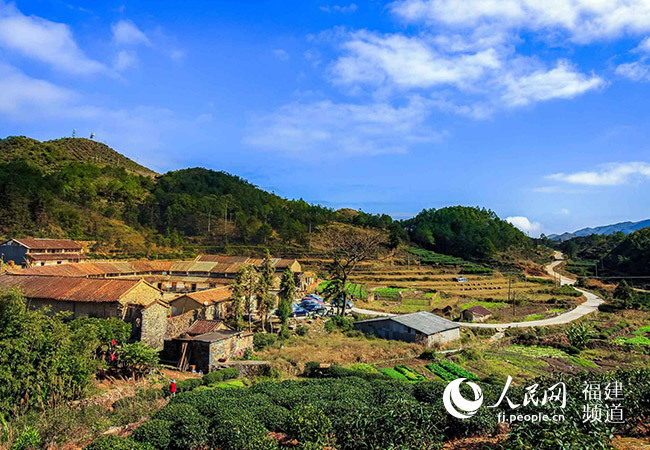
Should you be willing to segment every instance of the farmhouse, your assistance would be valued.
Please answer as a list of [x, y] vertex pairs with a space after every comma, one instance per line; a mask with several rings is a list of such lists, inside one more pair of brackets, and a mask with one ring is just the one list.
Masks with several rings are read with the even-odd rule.
[[427, 346], [437, 342], [442, 343], [449, 342], [460, 338], [460, 326], [459, 324], [427, 312], [422, 311], [414, 313], [385, 317], [359, 321], [354, 324], [355, 329], [387, 339], [419, 343]]
[[472, 307], [465, 309], [462, 314], [462, 319], [468, 321], [481, 322], [485, 320], [491, 316], [492, 312], [486, 308], [480, 305], [477, 305]]
[[28, 301], [29, 308], [48, 308], [52, 313], [71, 312], [73, 317], [117, 318], [132, 324], [132, 337], [141, 340], [155, 348], [161, 348], [163, 343], [169, 306], [161, 300], [162, 292], [142, 280], [93, 279], [70, 277], [56, 277], [7, 274], [0, 274], [0, 288], [20, 288]]
[[205, 372], [212, 370], [221, 363], [233, 358], [243, 356], [245, 350], [253, 347], [253, 337], [252, 333], [234, 330], [226, 326], [222, 321], [214, 320], [198, 320], [188, 330], [179, 336], [164, 342], [163, 359], [176, 365], [179, 369], [184, 370], [193, 366], [197, 370], [201, 370]]
[[222, 319], [226, 317], [230, 304], [231, 306], [232, 293], [229, 287], [222, 287], [184, 294], [170, 301], [172, 312], [172, 316], [178, 316], [194, 310], [198, 311], [197, 317], [203, 319], [211, 320], [216, 319]]
[[72, 240], [62, 239], [53, 239], [25, 238], [23, 239], [12, 239], [0, 245], [0, 254], [4, 263], [11, 261], [15, 264], [28, 267], [54, 265], [68, 263], [77, 263], [87, 258], [83, 253], [83, 246], [79, 243]]

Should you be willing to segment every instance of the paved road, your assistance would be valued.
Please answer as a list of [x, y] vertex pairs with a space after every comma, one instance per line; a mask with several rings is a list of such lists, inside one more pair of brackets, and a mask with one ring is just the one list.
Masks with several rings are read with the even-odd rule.
[[[603, 303], [602, 299], [596, 295], [578, 288], [575, 288], [585, 296], [587, 300], [572, 310], [555, 317], [541, 320], [522, 322], [515, 322], [498, 324], [468, 323], [460, 323], [463, 327], [482, 328], [514, 328], [557, 325], [569, 323], [578, 319], [597, 310], [599, 305]], [[559, 277], [562, 285], [568, 284], [572, 286], [577, 281], [562, 275], [556, 272], [555, 268], [563, 262], [563, 255], [559, 252], [555, 252], [555, 261], [546, 266], [545, 270], [550, 276]]]
[[[575, 288], [585, 296], [587, 300], [572, 310], [552, 318], [534, 321], [503, 323], [498, 324], [488, 323], [465, 323], [459, 322], [460, 326], [474, 328], [495, 328], [502, 329], [514, 327], [519, 328], [524, 327], [547, 326], [565, 324], [576, 320], [597, 310], [599, 305], [603, 303], [602, 299], [594, 294], [581, 289]], [[546, 272], [553, 277], [559, 277], [562, 285], [568, 284], [573, 285], [577, 280], [562, 275], [555, 271], [555, 268], [564, 262], [563, 255], [559, 252], [555, 252], [555, 260], [545, 267]], [[380, 317], [388, 317], [394, 315], [388, 313], [358, 308], [353, 308], [352, 311], [364, 315]]]

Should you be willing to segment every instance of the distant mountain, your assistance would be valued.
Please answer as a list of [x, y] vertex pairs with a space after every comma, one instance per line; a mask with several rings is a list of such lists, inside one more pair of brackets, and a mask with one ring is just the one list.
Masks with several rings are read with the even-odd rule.
[[554, 234], [547, 236], [552, 240], [562, 242], [577, 237], [582, 237], [595, 234], [602, 235], [609, 235], [618, 232], [622, 232], [625, 234], [629, 234], [635, 231], [643, 228], [650, 227], [650, 218], [642, 221], [634, 222], [629, 221], [608, 225], [596, 227], [589, 227], [578, 230], [572, 233]]

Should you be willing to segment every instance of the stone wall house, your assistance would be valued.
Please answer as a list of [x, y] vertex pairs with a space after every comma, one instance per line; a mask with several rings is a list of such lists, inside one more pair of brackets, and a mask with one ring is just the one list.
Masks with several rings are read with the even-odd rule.
[[253, 334], [248, 332], [234, 330], [228, 327], [221, 321], [199, 320], [186, 331], [179, 336], [165, 341], [162, 359], [173, 364], [183, 371], [193, 366], [197, 370], [201, 370], [205, 372], [212, 370], [220, 364], [233, 358], [243, 356], [245, 350], [253, 347]]
[[145, 342], [155, 348], [162, 348], [166, 319], [169, 314], [169, 306], [161, 300], [162, 293], [154, 287], [142, 280], [98, 279], [10, 274], [0, 274], [0, 288], [19, 288], [27, 300], [28, 307], [41, 309], [46, 308], [52, 313], [70, 312], [72, 317], [118, 318], [132, 324], [132, 337], [140, 339], [143, 335]]
[[486, 308], [480, 305], [478, 305], [465, 309], [462, 313], [462, 318], [467, 321], [474, 322], [482, 322], [492, 316], [492, 312]]
[[226, 318], [232, 302], [232, 292], [229, 287], [222, 287], [184, 294], [169, 301], [172, 309], [172, 316], [176, 316], [184, 314], [190, 311], [197, 311], [197, 318], [210, 320]]
[[446, 343], [460, 338], [460, 325], [456, 323], [435, 315], [431, 313], [422, 311], [422, 312], [371, 319], [355, 322], [354, 328], [368, 334], [373, 334], [382, 338], [416, 343], [428, 346], [437, 343]]

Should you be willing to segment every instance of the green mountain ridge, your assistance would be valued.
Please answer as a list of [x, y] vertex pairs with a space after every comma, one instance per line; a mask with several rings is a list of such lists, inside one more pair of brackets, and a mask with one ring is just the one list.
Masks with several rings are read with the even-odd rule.
[[301, 200], [290, 200], [265, 191], [235, 175], [203, 168], [192, 168], [173, 171], [160, 175], [136, 163], [103, 144], [86, 139], [70, 138], [42, 142], [24, 137], [12, 137], [0, 140], [0, 238], [28, 236], [61, 237], [95, 241], [92, 251], [101, 256], [131, 256], [168, 257], [181, 251], [228, 251], [234, 247], [268, 247], [279, 253], [304, 254], [309, 247], [310, 233], [322, 225], [339, 223], [385, 230], [392, 246], [408, 241], [434, 251], [482, 261], [513, 247], [528, 248], [532, 241], [520, 231], [488, 209], [459, 206], [425, 210], [412, 219], [399, 222], [384, 214], [370, 214], [343, 208], [337, 211]]

